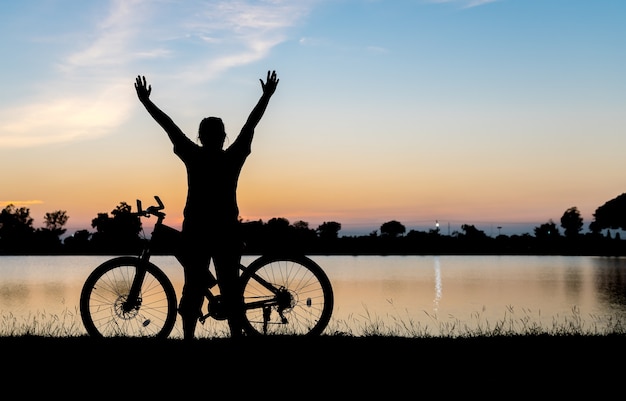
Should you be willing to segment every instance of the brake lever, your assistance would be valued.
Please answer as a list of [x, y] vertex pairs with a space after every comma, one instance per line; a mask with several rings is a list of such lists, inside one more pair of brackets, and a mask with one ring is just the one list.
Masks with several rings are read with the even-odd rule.
[[138, 214], [143, 214], [142, 205], [142, 203], [140, 199], [137, 199], [136, 203], [137, 203]]
[[164, 205], [161, 200], [159, 196], [155, 195], [154, 197], [157, 202], [159, 206], [158, 210], [162, 210], [164, 207]]

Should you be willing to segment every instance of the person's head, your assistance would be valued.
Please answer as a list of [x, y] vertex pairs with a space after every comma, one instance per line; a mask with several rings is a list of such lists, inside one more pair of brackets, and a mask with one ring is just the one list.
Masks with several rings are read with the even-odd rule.
[[221, 119], [217, 117], [207, 117], [202, 120], [199, 126], [198, 137], [204, 147], [216, 149], [222, 149], [223, 147], [226, 136], [224, 125]]

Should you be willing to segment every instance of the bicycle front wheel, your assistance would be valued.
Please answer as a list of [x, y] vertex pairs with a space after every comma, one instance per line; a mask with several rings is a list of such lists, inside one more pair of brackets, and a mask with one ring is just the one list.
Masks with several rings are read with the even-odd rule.
[[333, 310], [334, 298], [330, 281], [319, 265], [306, 256], [285, 257], [273, 256], [262, 256], [251, 263], [241, 275], [244, 306], [244, 330], [249, 335], [320, 335], [328, 324]]
[[[177, 302], [174, 287], [163, 271], [150, 262], [143, 262], [137, 257], [119, 257], [104, 262], [90, 274], [83, 286], [80, 299], [80, 312], [83, 323], [88, 334], [94, 337], [146, 337], [165, 338], [172, 332], [177, 316]], [[137, 297], [129, 298], [131, 287], [139, 272], [143, 276]]]

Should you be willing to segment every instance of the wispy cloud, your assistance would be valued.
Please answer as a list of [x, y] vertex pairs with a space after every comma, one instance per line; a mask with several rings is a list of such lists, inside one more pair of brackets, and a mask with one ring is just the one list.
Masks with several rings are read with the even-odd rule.
[[367, 45], [367, 50], [372, 53], [379, 54], [385, 54], [389, 52], [388, 48], [372, 45], [368, 46]]
[[267, 56], [271, 49], [287, 39], [287, 30], [301, 20], [311, 9], [317, 1], [285, 1], [277, 0], [256, 2], [246, 1], [226, 1], [213, 3], [198, 9], [193, 18], [185, 19], [182, 30], [188, 33], [187, 41], [192, 43], [195, 38], [203, 41], [207, 46], [206, 56], [201, 57], [196, 62], [187, 64], [181, 68], [176, 78], [196, 83], [214, 78], [225, 70], [257, 61]]
[[496, 2], [501, 0], [427, 0], [431, 3], [443, 3], [458, 4], [462, 8], [471, 8], [488, 4]]
[[102, 66], [121, 65], [128, 62], [132, 54], [128, 51], [137, 33], [145, 14], [140, 12], [143, 2], [136, 0], [125, 1], [121, 0], [113, 0], [109, 9], [109, 14], [95, 27], [94, 40], [85, 47], [69, 55], [60, 66], [62, 70], [75, 72], [76, 69]]
[[124, 120], [130, 108], [130, 103], [124, 105], [125, 94], [129, 88], [118, 85], [104, 85], [86, 92], [93, 92], [87, 95], [67, 93], [63, 96], [56, 93], [40, 94], [41, 99], [32, 99], [29, 103], [3, 110], [0, 114], [0, 148], [6, 148], [42, 146], [52, 143], [65, 142], [74, 140], [98, 137], [106, 134]]
[[0, 148], [23, 147], [90, 138], [105, 135], [127, 119], [134, 102], [128, 95], [129, 80], [139, 71], [148, 59], [163, 74], [177, 79], [180, 86], [213, 79], [231, 67], [244, 65], [266, 57], [272, 48], [287, 39], [287, 30], [306, 14], [314, 4], [315, 0], [294, 2], [283, 0], [247, 1], [176, 2], [157, 0], [110, 0], [105, 17], [88, 32], [81, 32], [80, 48], [70, 50], [67, 55], [49, 63], [57, 71], [50, 82], [36, 83], [42, 90], [18, 104], [0, 111]]
[[483, 5], [500, 1], [501, 0], [470, 0], [472, 1], [467, 1], [465, 6], [463, 7], [468, 8], [475, 7]]

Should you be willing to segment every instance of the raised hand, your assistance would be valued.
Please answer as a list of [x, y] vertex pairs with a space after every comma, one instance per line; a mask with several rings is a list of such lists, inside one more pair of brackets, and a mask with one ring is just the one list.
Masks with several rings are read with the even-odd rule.
[[139, 76], [139, 74], [136, 78], [135, 84], [135, 88], [137, 93], [138, 98], [142, 101], [149, 99], [149, 97], [151, 93], [151, 85], [147, 84], [145, 76]]
[[260, 80], [264, 95], [270, 96], [275, 92], [277, 85], [279, 81], [275, 70], [270, 72], [268, 69], [266, 82], [264, 83], [262, 79], [260, 79]]

